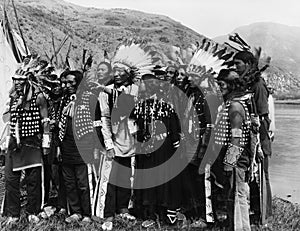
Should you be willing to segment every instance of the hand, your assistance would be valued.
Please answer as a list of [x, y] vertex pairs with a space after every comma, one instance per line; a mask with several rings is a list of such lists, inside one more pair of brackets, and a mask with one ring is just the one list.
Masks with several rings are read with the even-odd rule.
[[6, 136], [3, 147], [3, 152], [6, 153], [8, 152], [8, 149], [10, 140], [10, 136]]
[[273, 131], [269, 131], [269, 135], [271, 142], [274, 142], [275, 136]]
[[6, 147], [3, 147], [3, 152], [6, 153], [8, 152], [8, 147], [4, 146]]
[[198, 174], [201, 175], [205, 173], [205, 170], [206, 164], [205, 164], [201, 162], [199, 167], [198, 170]]
[[62, 162], [62, 157], [60, 147], [57, 147], [57, 157], [56, 155], [58, 162]]
[[264, 157], [263, 150], [262, 152], [261, 146], [258, 146], [257, 152], [256, 155], [256, 161], [257, 163], [261, 163], [263, 161]]
[[180, 137], [182, 141], [186, 139], [185, 135], [182, 131], [182, 133], [180, 133]]
[[97, 82], [93, 81], [89, 81], [88, 85], [91, 89], [92, 90], [101, 90], [99, 91], [103, 90], [103, 89], [105, 86], [101, 84], [100, 84]]
[[207, 146], [205, 145], [201, 145], [198, 155], [198, 158], [204, 159], [203, 158], [205, 155], [207, 148]]
[[109, 159], [111, 159], [115, 157], [115, 152], [113, 148], [108, 150], [107, 149], [106, 157]]
[[43, 155], [48, 155], [50, 152], [50, 148], [43, 148]]
[[111, 94], [111, 89], [107, 88], [105, 85], [97, 83], [98, 82], [90, 81], [90, 86], [88, 86], [92, 89], [91, 90], [101, 91], [99, 92], [103, 91], [109, 94]]
[[100, 156], [100, 150], [96, 148], [95, 148], [93, 152], [94, 158], [96, 160], [98, 160]]

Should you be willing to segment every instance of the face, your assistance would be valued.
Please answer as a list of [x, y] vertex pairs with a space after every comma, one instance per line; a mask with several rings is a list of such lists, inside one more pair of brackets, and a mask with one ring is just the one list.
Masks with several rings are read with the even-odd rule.
[[113, 70], [113, 74], [115, 83], [120, 85], [120, 84], [124, 83], [127, 79], [128, 78], [128, 74], [125, 68], [121, 67], [115, 67]]
[[217, 81], [217, 83], [219, 86], [220, 91], [223, 96], [229, 93], [229, 90], [228, 85], [225, 81], [221, 80], [219, 81]]
[[145, 95], [148, 97], [149, 97], [157, 92], [158, 82], [160, 81], [153, 79], [149, 79], [144, 81], [143, 82], [143, 86], [145, 91]]
[[61, 95], [62, 91], [62, 87], [59, 85], [55, 85], [52, 89], [52, 93], [53, 95], [58, 97], [59, 96]]
[[239, 59], [235, 59], [234, 61], [234, 65], [237, 73], [240, 75], [244, 73], [248, 65], [249, 64], [243, 63], [245, 62]]
[[179, 72], [178, 76], [176, 78], [176, 82], [179, 87], [181, 87], [183, 84], [184, 80], [186, 77], [186, 71], [182, 68], [180, 68], [178, 72]]
[[23, 91], [26, 84], [26, 80], [22, 79], [15, 79], [14, 82], [16, 91], [18, 92], [22, 92]]
[[69, 95], [74, 94], [76, 93], [77, 87], [76, 80], [75, 76], [71, 75], [67, 75], [67, 76], [61, 79], [62, 84], [62, 88], [65, 93]]
[[101, 80], [102, 80], [108, 77], [109, 73], [109, 67], [105, 64], [103, 63], [98, 66], [97, 75], [98, 81]]
[[174, 78], [176, 71], [175, 67], [168, 67], [166, 71], [166, 77], [167, 81], [170, 81]]

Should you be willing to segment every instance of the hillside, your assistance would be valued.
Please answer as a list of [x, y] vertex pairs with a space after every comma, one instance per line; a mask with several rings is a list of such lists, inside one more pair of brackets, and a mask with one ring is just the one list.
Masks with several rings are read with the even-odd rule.
[[[263, 22], [259, 23], [255, 23], [237, 28], [229, 34], [237, 33], [252, 46], [255, 47], [261, 46], [263, 49], [263, 57], [270, 56], [272, 57], [271, 63], [272, 65], [267, 74], [270, 79], [267, 79], [279, 94], [296, 94], [296, 93], [300, 87], [300, 42], [300, 27], [295, 27], [274, 23]], [[214, 38], [215, 41], [222, 43], [228, 40], [228, 36], [225, 35]]]
[[[72, 48], [71, 57], [76, 57], [77, 61], [81, 60], [82, 54], [82, 49], [85, 48], [94, 55], [102, 58], [102, 48], [112, 52], [122, 39], [126, 37], [139, 37], [155, 43], [163, 48], [166, 44], [170, 44], [183, 46], [201, 40], [203, 36], [173, 20], [165, 16], [145, 13], [132, 10], [122, 9], [114, 9], [108, 10], [82, 7], [71, 4], [64, 1], [54, 0], [19, 0], [15, 2], [18, 11], [20, 23], [26, 40], [29, 46], [33, 52], [43, 55], [45, 50], [48, 54], [53, 54], [52, 48], [51, 33], [53, 33], [55, 38], [56, 48], [67, 33], [70, 37], [61, 53], [65, 55], [69, 42], [72, 42]], [[8, 10], [13, 27], [16, 28], [16, 22], [11, 5], [9, 5]], [[4, 0], [0, 0], [1, 5]]]
[[[31, 51], [40, 55], [53, 56], [52, 33], [55, 39], [54, 40], [56, 50], [65, 36], [69, 34], [69, 38], [59, 54], [58, 58], [64, 59], [70, 44], [72, 49], [69, 56], [73, 58], [77, 64], [81, 64], [83, 49], [87, 49], [87, 54], [93, 54], [95, 63], [103, 60], [103, 50], [113, 52], [122, 39], [130, 37], [137, 37], [145, 39], [159, 46], [163, 50], [169, 45], [178, 45], [184, 47], [196, 41], [201, 41], [204, 36], [188, 28], [166, 16], [146, 13], [127, 9], [101, 9], [81, 7], [61, 0], [19, 0], [15, 2], [21, 27], [26, 41]], [[268, 24], [262, 24], [257, 23], [252, 25], [239, 28], [237, 30], [250, 44], [257, 45], [261, 45], [266, 53], [272, 57], [272, 66], [267, 73], [269, 82], [276, 90], [278, 95], [286, 96], [289, 94], [295, 95], [300, 85], [298, 78], [296, 78], [298, 68], [300, 74], [300, 66], [294, 64], [300, 62], [300, 52], [293, 52], [300, 49], [298, 42], [300, 37], [300, 30], [295, 33], [289, 32], [283, 24], [281, 30], [275, 28], [276, 24], [270, 24], [270, 30]], [[7, 6], [8, 15], [13, 28], [17, 29], [16, 22], [10, 1], [5, 1], [10, 3]], [[228, 39], [225, 37], [216, 38], [216, 41], [221, 42]], [[0, 0], [2, 6], [4, 0]]]

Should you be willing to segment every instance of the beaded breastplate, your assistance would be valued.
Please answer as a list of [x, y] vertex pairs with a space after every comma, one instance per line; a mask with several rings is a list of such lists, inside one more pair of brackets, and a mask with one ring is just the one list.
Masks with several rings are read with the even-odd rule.
[[[231, 133], [231, 128], [229, 116], [229, 108], [232, 102], [233, 101], [227, 101], [224, 108], [218, 114], [219, 119], [216, 125], [215, 126], [215, 143], [221, 145], [227, 145], [232, 142], [231, 141], [232, 136]], [[234, 100], [240, 102], [243, 106], [245, 110], [245, 113], [246, 117], [242, 124], [242, 138], [240, 139], [240, 143], [243, 147], [244, 146], [248, 144], [250, 139], [250, 127], [251, 123], [249, 113], [245, 100]]]
[[[41, 123], [41, 119], [39, 107], [36, 105], [36, 101], [38, 93], [34, 93], [31, 100], [30, 101], [29, 109], [25, 109], [22, 107], [16, 107], [17, 101], [18, 103], [18, 98], [13, 101], [11, 108], [11, 118], [10, 125], [11, 133], [15, 138], [16, 134], [16, 129], [17, 129], [19, 129], [20, 133], [20, 137], [28, 137], [33, 136], [39, 133], [40, 133]], [[16, 124], [18, 127], [16, 128]]]
[[[162, 100], [151, 99], [147, 99], [138, 103], [135, 107], [133, 114], [134, 118], [138, 121], [139, 127], [143, 132], [142, 136], [142, 140], [145, 141], [156, 135], [161, 136], [166, 136], [170, 134], [169, 128], [168, 128], [171, 117], [174, 117], [175, 113], [174, 109], [171, 105], [167, 103]], [[165, 124], [166, 127], [162, 126], [159, 126], [154, 122], [159, 120], [168, 124]]]

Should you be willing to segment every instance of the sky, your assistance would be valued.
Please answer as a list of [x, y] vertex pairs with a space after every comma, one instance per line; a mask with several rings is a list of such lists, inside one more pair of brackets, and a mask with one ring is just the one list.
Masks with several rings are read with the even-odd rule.
[[105, 9], [114, 8], [124, 8], [137, 10], [149, 13], [159, 14], [168, 16], [173, 19], [203, 35], [212, 38], [221, 35], [225, 35], [230, 33], [237, 27], [257, 22], [272, 22], [279, 23], [291, 26], [300, 26], [300, 0], [65, 0], [81, 6], [92, 7]]

